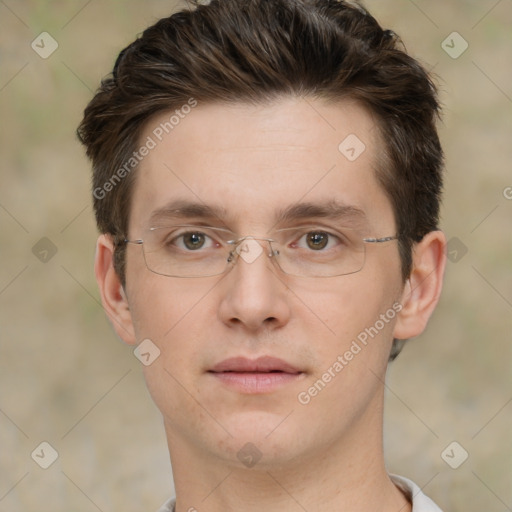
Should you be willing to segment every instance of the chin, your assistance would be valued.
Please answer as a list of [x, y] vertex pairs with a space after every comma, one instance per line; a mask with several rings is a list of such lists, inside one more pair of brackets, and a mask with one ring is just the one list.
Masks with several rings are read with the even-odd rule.
[[292, 414], [286, 419], [287, 414], [277, 414], [260, 411], [255, 411], [233, 414], [224, 424], [231, 435], [226, 435], [218, 445], [220, 449], [219, 456], [235, 462], [237, 466], [244, 463], [244, 457], [258, 458], [258, 467], [273, 466], [288, 462], [302, 452], [307, 438], [312, 438], [309, 434], [305, 436], [310, 430], [304, 425], [299, 426], [295, 422]]

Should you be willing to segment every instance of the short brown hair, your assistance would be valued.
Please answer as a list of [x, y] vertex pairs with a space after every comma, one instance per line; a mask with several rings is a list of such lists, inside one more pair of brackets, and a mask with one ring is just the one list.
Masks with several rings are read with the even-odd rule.
[[[218, 102], [239, 102], [260, 103], [288, 95], [315, 97], [331, 101], [350, 98], [365, 106], [377, 120], [385, 147], [377, 177], [392, 204], [399, 236], [399, 246], [404, 280], [410, 275], [413, 243], [421, 240], [425, 234], [437, 228], [442, 180], [443, 155], [436, 129], [439, 106], [436, 88], [431, 77], [420, 63], [407, 54], [398, 36], [389, 30], [384, 30], [360, 3], [337, 0], [213, 0], [206, 5], [195, 2], [192, 9], [181, 11], [158, 21], [119, 54], [112, 75], [103, 80], [97, 93], [86, 108], [78, 133], [93, 164], [93, 191], [102, 190], [133, 155], [148, 119], [158, 113], [183, 107], [192, 98], [199, 103]], [[94, 192], [94, 206], [97, 223], [101, 232], [112, 234], [115, 241], [122, 241], [127, 234], [130, 199], [135, 175], [128, 171], [100, 197]], [[124, 244], [118, 243], [115, 254], [115, 267], [123, 283], [125, 279]]]

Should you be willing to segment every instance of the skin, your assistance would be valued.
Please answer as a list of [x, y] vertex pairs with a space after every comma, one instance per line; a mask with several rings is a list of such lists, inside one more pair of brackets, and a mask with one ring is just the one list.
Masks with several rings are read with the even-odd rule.
[[[112, 244], [108, 235], [98, 238], [95, 270], [105, 309], [121, 339], [132, 346], [149, 337], [162, 353], [144, 372], [149, 389], [164, 418], [177, 496], [177, 511], [317, 511], [410, 510], [410, 504], [389, 478], [385, 469], [382, 444], [383, 384], [393, 337], [404, 339], [421, 334], [439, 298], [444, 270], [444, 234], [435, 230], [414, 246], [413, 269], [407, 282], [402, 282], [397, 242], [367, 245], [365, 266], [359, 273], [331, 278], [297, 278], [281, 273], [264, 253], [250, 264], [240, 259], [227, 275], [186, 280], [154, 274], [147, 269], [140, 246], [128, 244], [126, 284], [123, 288], [112, 266]], [[141, 238], [153, 210], [176, 198], [225, 207], [227, 214], [220, 220], [238, 235], [264, 236], [274, 227], [276, 210], [304, 201], [323, 204], [332, 199], [359, 208], [365, 213], [368, 236], [382, 237], [396, 234], [392, 206], [375, 178], [375, 169], [382, 142], [372, 116], [363, 108], [346, 100], [333, 106], [317, 99], [283, 98], [265, 106], [207, 104], [197, 106], [139, 165], [130, 214], [129, 239]], [[208, 369], [228, 357], [243, 356], [251, 359], [267, 354], [283, 359], [303, 371], [301, 377], [271, 393], [250, 395], [234, 391], [213, 378]], [[360, 332], [374, 324], [397, 301], [403, 308], [306, 406], [298, 402], [297, 395], [318, 380], [349, 347]], [[337, 148], [348, 134], [357, 134], [367, 149], [352, 163]], [[248, 441], [263, 455], [254, 467], [248, 469], [236, 456]], [[140, 140], [144, 140], [160, 122], [169, 117], [167, 113], [150, 120]]]

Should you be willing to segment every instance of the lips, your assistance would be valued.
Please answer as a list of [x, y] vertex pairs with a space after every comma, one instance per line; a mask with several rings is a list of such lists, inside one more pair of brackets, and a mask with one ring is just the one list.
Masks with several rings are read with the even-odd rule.
[[261, 395], [275, 392], [303, 378], [305, 373], [283, 360], [278, 358], [267, 356], [263, 356], [254, 360], [243, 357], [230, 358], [223, 361], [214, 366], [208, 373], [219, 383], [232, 391], [243, 394]]
[[214, 366], [210, 371], [216, 373], [232, 372], [239, 373], [264, 373], [279, 372], [291, 374], [297, 374], [302, 373], [301, 371], [285, 361], [278, 358], [267, 356], [263, 356], [255, 360], [251, 360], [243, 357], [236, 357], [227, 359]]

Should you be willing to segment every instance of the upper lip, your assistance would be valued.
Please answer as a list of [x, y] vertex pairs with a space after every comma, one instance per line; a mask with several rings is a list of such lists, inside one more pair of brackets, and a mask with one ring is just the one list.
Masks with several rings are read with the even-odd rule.
[[267, 373], [273, 371], [277, 371], [294, 374], [302, 372], [295, 367], [283, 360], [275, 357], [267, 356], [263, 356], [256, 359], [250, 359], [243, 357], [234, 357], [226, 359], [217, 364], [208, 371], [217, 373], [226, 372], [254, 372]]

